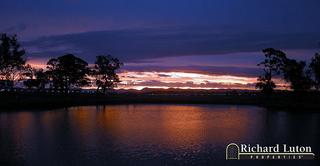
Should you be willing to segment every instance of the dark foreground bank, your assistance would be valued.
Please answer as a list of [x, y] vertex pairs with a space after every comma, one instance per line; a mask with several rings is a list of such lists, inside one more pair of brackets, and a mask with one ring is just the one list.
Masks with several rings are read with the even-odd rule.
[[97, 105], [118, 104], [149, 103], [167, 103], [190, 104], [225, 104], [248, 105], [253, 105], [260, 106], [272, 109], [277, 109], [295, 111], [315, 111], [320, 110], [320, 95], [315, 93], [309, 94], [296, 94], [288, 92], [284, 93], [276, 93], [272, 95], [263, 95], [258, 93], [228, 94], [215, 93], [211, 94], [133, 94], [111, 94], [107, 95], [87, 94], [76, 93], [74, 94], [59, 94], [37, 93], [27, 93], [8, 92], [4, 93], [0, 93], [0, 111], [8, 111], [32, 109], [40, 109], [47, 108], [45, 109], [75, 106]]

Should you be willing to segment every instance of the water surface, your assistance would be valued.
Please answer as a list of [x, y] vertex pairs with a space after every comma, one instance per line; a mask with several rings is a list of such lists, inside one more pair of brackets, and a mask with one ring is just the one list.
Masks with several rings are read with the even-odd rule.
[[275, 111], [268, 111], [263, 108], [251, 106], [213, 105], [186, 105], [164, 104], [142, 104], [138, 105], [87, 106], [35, 112], [30, 111], [7, 113], [0, 113], [0, 165], [102, 165], [211, 165], [225, 162], [225, 146], [232, 142], [271, 145], [276, 144], [305, 145], [312, 146], [314, 152], [319, 154], [320, 141], [320, 116], [316, 113], [299, 113]]

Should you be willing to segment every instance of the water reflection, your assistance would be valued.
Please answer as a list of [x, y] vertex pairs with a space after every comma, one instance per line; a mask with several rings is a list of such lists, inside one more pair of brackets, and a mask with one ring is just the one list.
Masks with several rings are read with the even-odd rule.
[[229, 142], [244, 143], [258, 143], [262, 144], [283, 143], [306, 145], [311, 145], [315, 151], [319, 151], [319, 114], [313, 113], [296, 113], [269, 111], [259, 107], [243, 106], [192, 105], [123, 105], [76, 107], [51, 111], [31, 112], [0, 113], [0, 140], [1, 144], [0, 151], [0, 164], [47, 165], [93, 165], [97, 164], [136, 165], [160, 165], [187, 164], [206, 165], [212, 163], [217, 159], [224, 159], [224, 148]]

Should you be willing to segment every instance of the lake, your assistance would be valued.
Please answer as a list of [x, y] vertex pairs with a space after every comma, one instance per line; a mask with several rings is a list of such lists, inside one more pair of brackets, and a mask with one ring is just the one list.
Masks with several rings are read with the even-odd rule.
[[[229, 162], [225, 160], [225, 148], [230, 142], [238, 143], [270, 145], [285, 143], [291, 145], [310, 145], [316, 156], [320, 154], [320, 113], [305, 113], [272, 111], [268, 111], [264, 108], [252, 106], [220, 105], [156, 104], [133, 104], [131, 105], [85, 106], [43, 111], [0, 112], [0, 165], [120, 165], [210, 165]], [[235, 165], [241, 165], [240, 161]]]

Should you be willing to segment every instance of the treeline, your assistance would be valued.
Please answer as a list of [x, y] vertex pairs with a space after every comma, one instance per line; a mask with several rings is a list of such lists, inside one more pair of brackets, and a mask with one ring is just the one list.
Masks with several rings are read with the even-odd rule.
[[307, 92], [313, 90], [320, 91], [320, 54], [316, 53], [312, 59], [309, 65], [304, 61], [296, 61], [298, 60], [288, 58], [284, 52], [280, 50], [277, 50], [273, 48], [270, 48], [262, 50], [265, 56], [265, 60], [257, 65], [260, 66], [264, 66], [263, 71], [264, 71], [263, 75], [259, 76], [258, 81], [255, 88], [259, 89], [264, 93], [269, 94], [273, 92], [276, 85], [272, 78], [277, 77], [282, 77], [286, 82], [290, 84], [290, 88], [295, 92], [302, 93]]
[[[21, 48], [16, 35], [10, 36], [4, 33], [5, 34], [0, 34], [0, 89], [15, 87], [16, 82], [23, 81], [24, 87], [36, 89], [44, 89], [48, 87], [52, 90], [67, 93], [72, 89], [87, 86], [94, 84], [97, 88], [97, 92], [106, 93], [107, 90], [115, 87], [120, 80], [116, 72], [123, 64], [116, 58], [109, 55], [107, 56], [102, 55], [97, 57], [94, 66], [89, 67], [87, 62], [82, 59], [71, 54], [67, 54], [59, 57], [50, 59], [47, 63], [46, 69], [41, 69], [33, 68], [28, 63], [27, 65], [25, 57], [26, 51]], [[290, 88], [295, 92], [306, 92], [314, 90], [319, 91], [320, 89], [320, 54], [316, 53], [309, 64], [303, 61], [299, 61], [288, 58], [283, 51], [272, 48], [262, 50], [265, 56], [265, 60], [257, 65], [263, 67], [263, 74], [257, 78], [256, 88], [267, 94], [272, 93], [276, 87], [274, 80], [275, 77], [280, 77], [290, 84]]]
[[17, 82], [22, 81], [27, 88], [44, 89], [47, 87], [56, 91], [67, 93], [73, 88], [78, 88], [91, 85], [93, 79], [98, 92], [106, 93], [107, 90], [115, 87], [120, 80], [116, 72], [123, 64], [116, 58], [109, 55], [105, 56], [104, 55], [96, 56], [96, 60], [93, 67], [89, 67], [87, 62], [82, 59], [71, 54], [67, 54], [59, 57], [50, 59], [47, 63], [46, 69], [40, 69], [31, 67], [31, 65], [26, 63], [25, 55], [26, 51], [20, 46], [16, 35], [10, 36], [4, 33], [0, 37], [1, 44], [0, 45], [0, 87], [9, 89], [15, 87]]

